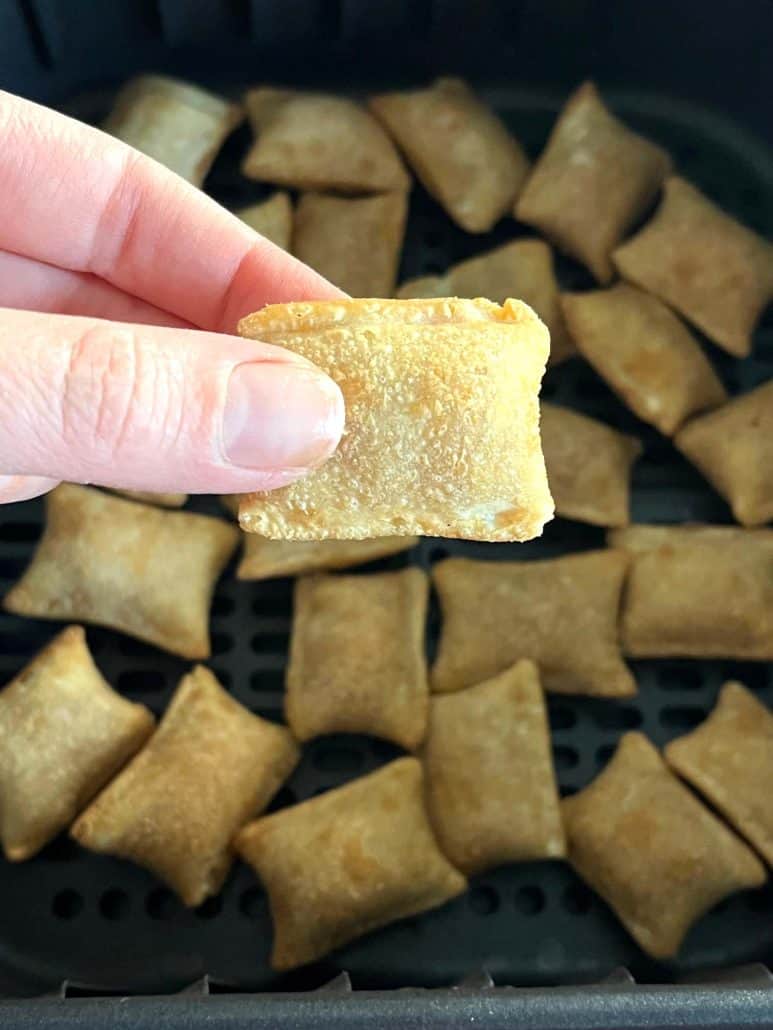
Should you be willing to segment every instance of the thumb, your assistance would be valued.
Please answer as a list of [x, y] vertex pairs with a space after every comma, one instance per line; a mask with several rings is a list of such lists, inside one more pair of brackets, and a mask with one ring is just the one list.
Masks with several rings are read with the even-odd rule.
[[344, 406], [339, 387], [307, 361], [275, 346], [212, 333], [0, 309], [0, 476], [36, 477], [152, 491], [235, 493], [270, 489], [286, 484], [323, 462], [334, 451], [343, 428]]

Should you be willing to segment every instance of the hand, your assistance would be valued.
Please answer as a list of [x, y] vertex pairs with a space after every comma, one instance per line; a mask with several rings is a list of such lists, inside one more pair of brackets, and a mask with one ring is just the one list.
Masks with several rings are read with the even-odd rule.
[[37, 495], [63, 480], [154, 491], [233, 493], [274, 488], [291, 481], [326, 459], [336, 447], [343, 425], [343, 401], [338, 387], [308, 362], [279, 348], [230, 336], [242, 316], [270, 302], [335, 298], [339, 291], [168, 170], [100, 131], [0, 91], [0, 503]]

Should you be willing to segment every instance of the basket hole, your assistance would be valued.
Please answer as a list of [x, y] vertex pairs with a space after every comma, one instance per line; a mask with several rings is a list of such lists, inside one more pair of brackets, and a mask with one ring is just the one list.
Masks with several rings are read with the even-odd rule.
[[537, 886], [527, 886], [518, 889], [515, 896], [515, 906], [518, 912], [524, 915], [531, 916], [537, 915], [544, 910], [546, 903], [545, 895], [542, 889]]
[[130, 899], [126, 892], [118, 888], [114, 888], [105, 892], [100, 899], [99, 908], [101, 915], [106, 919], [112, 921], [117, 921], [123, 919], [128, 915], [130, 907]]
[[703, 684], [703, 677], [700, 669], [693, 666], [669, 665], [659, 670], [657, 674], [657, 681], [660, 688], [667, 691], [700, 689]]
[[251, 644], [253, 651], [259, 654], [282, 654], [287, 650], [288, 637], [287, 633], [266, 632], [256, 634], [252, 637]]
[[36, 524], [27, 522], [12, 522], [0, 523], [0, 541], [13, 543], [18, 542], [30, 542], [36, 540], [40, 533], [40, 526]]
[[598, 765], [602, 767], [606, 765], [611, 759], [616, 749], [616, 745], [606, 744], [599, 747], [596, 752], [596, 760]]
[[402, 752], [398, 746], [388, 741], [382, 740], [374, 737], [370, 742], [370, 748], [375, 759], [381, 762], [386, 762], [391, 761], [398, 757]]
[[147, 895], [145, 908], [148, 914], [153, 920], [166, 921], [173, 919], [180, 909], [180, 903], [174, 894], [166, 888], [156, 888]]
[[271, 813], [295, 804], [297, 800], [295, 793], [290, 788], [285, 786], [280, 789], [267, 807], [266, 814]]
[[434, 564], [443, 560], [449, 556], [449, 552], [447, 548], [442, 546], [432, 546], [429, 551], [429, 560], [430, 564]]
[[329, 743], [317, 747], [314, 752], [312, 761], [317, 770], [328, 773], [355, 773], [363, 766], [363, 755], [353, 747]]
[[570, 797], [578, 793], [578, 789], [575, 785], [561, 784], [559, 786], [559, 794], [561, 798], [565, 798]]
[[239, 902], [239, 909], [242, 914], [250, 919], [256, 920], [263, 917], [265, 910], [265, 894], [260, 888], [254, 887], [246, 890], [242, 893]]
[[66, 889], [57, 893], [54, 897], [52, 903], [52, 912], [55, 917], [62, 920], [71, 920], [77, 917], [83, 911], [84, 904], [82, 896], [75, 889]]
[[756, 913], [760, 912], [765, 913], [769, 912], [773, 913], [773, 887], [769, 883], [767, 886], [749, 893], [746, 900], [748, 909]]
[[548, 704], [548, 714], [551, 731], [566, 730], [573, 728], [577, 722], [577, 715], [572, 709], [564, 705]]
[[249, 681], [252, 689], [258, 691], [282, 691], [284, 687], [285, 672], [281, 669], [263, 670], [252, 673]]
[[291, 589], [282, 590], [279, 586], [273, 593], [260, 594], [252, 600], [252, 609], [255, 614], [262, 617], [269, 617], [286, 616], [291, 608]]
[[767, 663], [722, 663], [722, 673], [725, 680], [738, 680], [752, 690], [765, 688], [768, 684], [770, 676], [770, 669]]
[[212, 667], [212, 672], [224, 688], [230, 689], [232, 685], [233, 679], [231, 672], [225, 669]]
[[80, 849], [74, 840], [65, 834], [60, 834], [41, 852], [39, 857], [52, 862], [67, 862], [72, 861], [78, 857], [81, 853]]
[[500, 906], [500, 900], [498, 892], [492, 886], [475, 886], [470, 892], [468, 901], [470, 909], [476, 914], [482, 916], [490, 915], [496, 912]]
[[233, 646], [233, 639], [230, 634], [220, 633], [213, 633], [211, 636], [211, 649], [213, 655], [221, 655], [231, 650]]
[[574, 747], [560, 745], [553, 748], [553, 756], [556, 769], [568, 769], [575, 768], [579, 763], [579, 753]]
[[221, 896], [217, 895], [208, 898], [200, 905], [195, 909], [195, 913], [198, 918], [205, 920], [209, 920], [215, 918], [222, 910], [223, 903]]
[[630, 706], [609, 704], [598, 707], [594, 712], [594, 719], [598, 727], [604, 730], [630, 730], [638, 728], [642, 724], [643, 718], [641, 713], [637, 708]]
[[15, 559], [13, 558], [5, 558], [0, 561], [0, 579], [16, 580], [19, 576], [28, 562], [28, 557]]
[[584, 915], [589, 911], [593, 903], [593, 896], [591, 891], [583, 884], [573, 884], [566, 888], [562, 896], [562, 903], [565, 910], [574, 915]]
[[153, 692], [162, 691], [166, 685], [165, 675], [157, 669], [137, 669], [122, 672], [119, 676], [117, 682], [118, 689], [123, 692], [141, 692], [148, 691]]
[[214, 616], [219, 617], [231, 615], [235, 609], [235, 601], [229, 597], [223, 596], [216, 596], [213, 601], [210, 613]]
[[678, 730], [685, 730], [694, 728], [705, 718], [703, 709], [693, 706], [675, 706], [663, 708], [658, 717], [662, 727]]

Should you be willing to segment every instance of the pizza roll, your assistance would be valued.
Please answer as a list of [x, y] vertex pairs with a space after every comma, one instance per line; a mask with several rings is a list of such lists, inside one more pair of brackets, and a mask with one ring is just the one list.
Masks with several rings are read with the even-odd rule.
[[388, 93], [370, 98], [370, 109], [393, 136], [422, 184], [461, 228], [471, 233], [487, 232], [510, 210], [528, 173], [528, 159], [503, 122], [461, 79], [440, 77], [428, 88], [412, 91]]
[[247, 91], [245, 105], [256, 139], [243, 161], [242, 172], [247, 178], [275, 183], [300, 190], [329, 190], [347, 193], [406, 191], [410, 188], [410, 179], [393, 143], [375, 118], [361, 105], [349, 99], [323, 94], [264, 87]]
[[716, 343], [735, 356], [744, 357], [751, 352], [751, 334], [762, 312], [773, 296], [773, 245], [725, 213], [687, 181], [675, 176], [665, 180], [663, 200], [654, 217], [633, 237], [615, 251], [614, 262], [621, 276], [659, 297], [683, 315]]
[[196, 906], [220, 890], [233, 861], [232, 840], [240, 828], [264, 809], [297, 764], [299, 751], [288, 730], [252, 714], [227, 694], [210, 671], [199, 665], [181, 681], [158, 728], [148, 744], [75, 822], [71, 831], [73, 838], [90, 850], [127, 859], [147, 868], [172, 888], [187, 906]]
[[161, 507], [174, 508], [182, 507], [188, 499], [188, 495], [184, 493], [159, 493], [147, 491], [141, 491], [112, 489], [111, 492], [142, 503], [153, 504]]
[[632, 558], [621, 615], [621, 634], [624, 651], [632, 657], [687, 657], [773, 660], [773, 530], [743, 530], [725, 526], [659, 526], [638, 525], [609, 533], [609, 545], [629, 552]]
[[394, 292], [407, 215], [407, 197], [405, 193], [393, 192], [370, 197], [346, 198], [310, 193], [302, 195], [297, 207], [292, 249], [294, 255], [353, 297], [391, 297]]
[[550, 363], [555, 364], [572, 355], [574, 348], [561, 308], [551, 249], [545, 242], [535, 239], [519, 239], [478, 255], [451, 267], [443, 276], [426, 276], [405, 282], [396, 293], [399, 298], [408, 299], [453, 296], [467, 298], [485, 297], [498, 303], [503, 303], [510, 297], [517, 297], [529, 305], [546, 324], [550, 332]]
[[676, 446], [702, 473], [731, 506], [735, 519], [746, 526], [758, 526], [773, 520], [773, 381], [769, 381], [742, 396], [734, 398], [715, 411], [694, 419], [685, 426], [675, 439]]
[[705, 797], [765, 859], [773, 868], [773, 806], [769, 795], [773, 778], [773, 713], [739, 682], [728, 682], [722, 687], [715, 710], [695, 731], [670, 742], [665, 749], [666, 762], [682, 777]]
[[588, 552], [555, 559], [523, 562], [489, 562], [454, 557], [435, 564], [432, 575], [439, 595], [443, 621], [437, 657], [431, 672], [431, 687], [436, 692], [454, 691], [495, 675], [524, 657], [537, 662], [545, 690], [569, 694], [584, 694], [601, 697], [627, 697], [636, 693], [636, 684], [621, 655], [617, 627], [620, 598], [628, 560], [625, 554], [609, 550]]
[[543, 402], [541, 406], [541, 436], [549, 484], [558, 516], [602, 526], [624, 526], [630, 522], [630, 468], [642, 452], [642, 446], [636, 438], [621, 433], [599, 421], [562, 407]]
[[163, 164], [196, 186], [200, 187], [225, 140], [243, 119], [243, 112], [240, 106], [187, 83], [156, 75], [141, 75], [131, 80], [119, 92], [112, 111], [103, 127], [108, 132]]
[[126, 701], [111, 689], [93, 662], [81, 626], [69, 626], [44, 648], [0, 693], [0, 840], [8, 860], [20, 861], [31, 857], [71, 822], [101, 788], [142, 745], [153, 730], [154, 718], [144, 706]]
[[264, 200], [240, 209], [234, 212], [239, 218], [261, 235], [285, 250], [289, 250], [291, 242], [293, 225], [293, 209], [289, 194], [283, 191], [277, 191]]
[[243, 555], [236, 571], [237, 580], [259, 580], [347, 568], [394, 555], [410, 549], [418, 543], [418, 537], [385, 537], [368, 540], [284, 541], [269, 540], [254, 534], [245, 534]]
[[97, 490], [65, 483], [46, 496], [46, 526], [29, 567], [3, 600], [5, 610], [21, 615], [56, 620], [79, 620], [113, 628], [188, 659], [209, 656], [209, 608], [216, 581], [238, 543], [239, 531], [223, 521], [185, 512], [174, 512], [117, 498]]
[[396, 535], [429, 535], [494, 540], [525, 540], [538, 535], [553, 511], [540, 447], [537, 395], [548, 352], [548, 330], [525, 304], [510, 300], [501, 306], [482, 300], [441, 299], [422, 301], [375, 300], [304, 303], [269, 306], [241, 321], [240, 335], [281, 345], [304, 356], [329, 374], [342, 387], [348, 422], [337, 452], [319, 469], [284, 489], [249, 495], [240, 506], [241, 528], [275, 539], [358, 539]]
[[299, 580], [295, 585], [294, 616], [287, 673], [286, 718], [297, 739], [304, 741], [324, 733], [362, 733], [390, 740], [409, 750], [415, 748], [425, 736], [428, 704], [428, 688], [424, 646], [425, 623], [428, 597], [428, 581], [424, 571], [414, 567], [395, 572], [352, 576], [313, 576]]
[[406, 756], [370, 774], [319, 796], [251, 823], [237, 836], [236, 847], [242, 857], [253, 867], [267, 891], [275, 930], [271, 963], [275, 970], [287, 970], [316, 960], [353, 939], [390, 923], [441, 905], [466, 890], [466, 879], [441, 855], [424, 808], [422, 767], [418, 760]]
[[560, 249], [586, 266], [600, 283], [608, 283], [614, 273], [610, 255], [631, 225], [643, 214], [656, 195], [671, 166], [669, 155], [662, 149], [629, 129], [607, 109], [594, 84], [587, 82], [578, 88], [567, 102], [552, 131], [545, 148], [520, 194], [515, 210], [517, 219], [538, 229]]
[[629, 408], [642, 420], [653, 425], [666, 436], [673, 435], [690, 415], [722, 403], [726, 398], [725, 389], [700, 345], [680, 319], [658, 299], [630, 285], [619, 283], [610, 289], [562, 295], [563, 310], [579, 351]]
[[522, 661], [492, 679], [458, 692], [434, 697], [431, 702], [427, 734], [423, 749], [428, 813], [442, 851], [456, 867], [469, 876], [504, 863], [563, 857], [566, 852], [546, 709], [536, 666], [531, 661]]
[[767, 880], [764, 868], [752, 851], [716, 817], [671, 773], [656, 749], [641, 733], [626, 733], [607, 767], [585, 790], [561, 802], [571, 864], [585, 881], [602, 896], [643, 950], [656, 959], [675, 957], [688, 930], [701, 916], [731, 893], [760, 886]]

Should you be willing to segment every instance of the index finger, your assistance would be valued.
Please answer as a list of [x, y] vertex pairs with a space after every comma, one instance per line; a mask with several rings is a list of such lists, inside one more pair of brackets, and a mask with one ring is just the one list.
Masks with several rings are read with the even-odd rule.
[[269, 302], [337, 297], [342, 294], [326, 280], [259, 235], [196, 188], [162, 166], [105, 133], [0, 90], [0, 248], [75, 271], [92, 273], [125, 291], [205, 329], [233, 332], [239, 318]]

